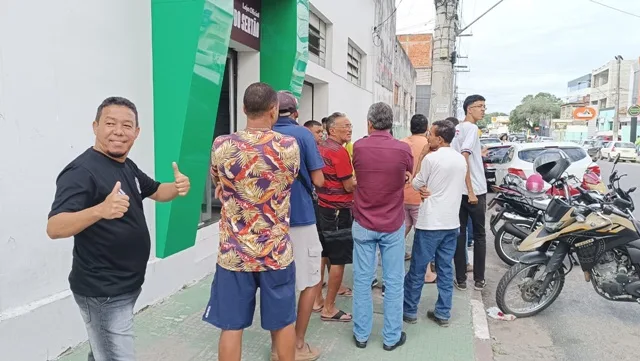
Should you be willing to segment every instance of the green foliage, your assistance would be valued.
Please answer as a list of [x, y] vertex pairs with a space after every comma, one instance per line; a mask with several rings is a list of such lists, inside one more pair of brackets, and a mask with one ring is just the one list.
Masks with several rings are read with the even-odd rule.
[[535, 95], [528, 95], [522, 99], [521, 104], [511, 111], [509, 128], [511, 132], [516, 132], [534, 128], [538, 126], [542, 120], [549, 119], [556, 119], [560, 117], [560, 113], [561, 99], [549, 93], [541, 92]]

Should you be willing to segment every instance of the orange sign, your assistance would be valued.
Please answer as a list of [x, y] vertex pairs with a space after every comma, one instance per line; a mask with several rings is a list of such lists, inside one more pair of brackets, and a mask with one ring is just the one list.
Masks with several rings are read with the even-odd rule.
[[573, 112], [573, 118], [576, 120], [589, 120], [594, 119], [597, 115], [597, 111], [595, 108], [591, 107], [577, 107]]

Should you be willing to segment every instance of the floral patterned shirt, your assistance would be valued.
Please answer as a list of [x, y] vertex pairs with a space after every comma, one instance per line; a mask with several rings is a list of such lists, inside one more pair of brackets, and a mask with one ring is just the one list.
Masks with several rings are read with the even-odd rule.
[[211, 175], [217, 184], [222, 184], [222, 205], [218, 262], [220, 266], [231, 271], [252, 272], [284, 269], [293, 261], [292, 245], [289, 236], [291, 186], [298, 174], [300, 163], [300, 152], [295, 138], [269, 130], [244, 130], [233, 134], [220, 136], [215, 139], [212, 149]]

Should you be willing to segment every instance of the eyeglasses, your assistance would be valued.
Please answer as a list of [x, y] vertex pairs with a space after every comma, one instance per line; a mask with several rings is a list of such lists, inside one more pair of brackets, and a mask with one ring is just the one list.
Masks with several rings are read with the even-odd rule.
[[354, 127], [350, 124], [342, 126], [334, 126], [334, 128], [343, 129], [351, 129]]

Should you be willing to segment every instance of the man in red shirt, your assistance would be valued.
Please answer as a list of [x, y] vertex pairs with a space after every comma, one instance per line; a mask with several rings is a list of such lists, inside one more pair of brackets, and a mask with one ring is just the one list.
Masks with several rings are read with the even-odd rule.
[[323, 187], [317, 188], [319, 211], [319, 224], [324, 237], [320, 237], [323, 247], [322, 257], [327, 259], [330, 265], [328, 283], [327, 294], [321, 314], [321, 320], [328, 321], [348, 322], [352, 319], [351, 315], [335, 307], [335, 302], [343, 277], [345, 264], [352, 264], [353, 241], [351, 237], [353, 193], [356, 187], [350, 156], [343, 145], [351, 140], [352, 132], [352, 126], [345, 114], [337, 112], [330, 115], [325, 123], [328, 136], [318, 147], [325, 163], [323, 170], [325, 181]]

